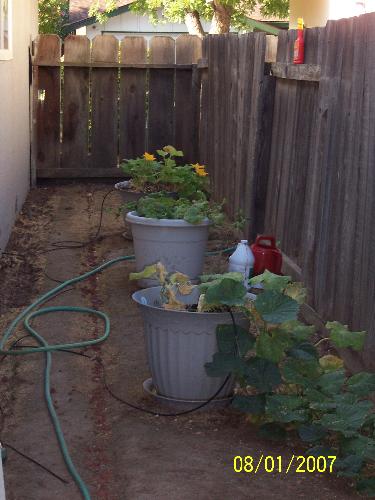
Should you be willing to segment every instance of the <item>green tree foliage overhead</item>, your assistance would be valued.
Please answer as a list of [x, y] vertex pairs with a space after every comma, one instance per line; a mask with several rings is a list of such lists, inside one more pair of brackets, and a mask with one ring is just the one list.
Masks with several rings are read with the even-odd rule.
[[[247, 29], [246, 16], [250, 15], [259, 4], [261, 12], [264, 16], [275, 15], [285, 18], [289, 15], [289, 0], [174, 0], [137, 0], [129, 6], [135, 12], [148, 15], [153, 23], [164, 22], [173, 22], [186, 23], [189, 33], [203, 36], [204, 32], [201, 23], [202, 19], [212, 21], [210, 33], [223, 33], [228, 32], [230, 28]], [[116, 8], [119, 0], [93, 0], [89, 15], [96, 16], [99, 22], [105, 21], [108, 14]]]
[[69, 0], [39, 0], [38, 6], [39, 24], [39, 33], [46, 34], [57, 34], [61, 36], [63, 33], [63, 25], [68, 22], [69, 8]]
[[[232, 27], [239, 30], [248, 28], [246, 20], [258, 5], [262, 14], [266, 16], [279, 16], [283, 18], [288, 17], [289, 9], [289, 0], [137, 0], [129, 6], [133, 11], [144, 15], [148, 15], [153, 23], [164, 22], [173, 22], [186, 23], [189, 33], [201, 36], [205, 34], [200, 20], [211, 21], [210, 33], [226, 33]], [[63, 31], [63, 25], [68, 22], [69, 0], [39, 0], [39, 33], [56, 33], [61, 35]], [[108, 19], [108, 15], [118, 7], [118, 0], [92, 0], [89, 15], [97, 18], [98, 22], [103, 23]]]

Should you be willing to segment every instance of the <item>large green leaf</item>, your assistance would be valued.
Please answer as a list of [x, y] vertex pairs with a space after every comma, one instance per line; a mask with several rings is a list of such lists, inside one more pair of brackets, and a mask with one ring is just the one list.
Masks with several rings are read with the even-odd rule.
[[255, 415], [259, 415], [264, 414], [265, 408], [265, 395], [250, 395], [248, 396], [235, 396], [232, 402], [232, 406], [237, 409], [247, 413]]
[[205, 300], [207, 304], [234, 306], [239, 306], [244, 304], [247, 291], [243, 284], [234, 279], [228, 278], [224, 278], [218, 283], [208, 288], [205, 295]]
[[244, 368], [244, 361], [238, 357], [233, 354], [223, 353], [219, 352], [214, 354], [213, 361], [205, 364], [205, 367], [207, 375], [213, 377], [221, 377], [226, 376], [231, 373], [241, 373]]
[[311, 360], [316, 360], [318, 357], [318, 353], [316, 348], [310, 343], [305, 342], [298, 345], [294, 347], [288, 351], [288, 356], [298, 359], [310, 361]]
[[281, 377], [279, 369], [277, 365], [267, 360], [255, 356], [246, 362], [246, 382], [250, 385], [256, 388], [259, 392], [264, 393], [271, 391], [281, 383]]
[[310, 338], [315, 332], [315, 326], [306, 325], [297, 320], [289, 321], [279, 326], [280, 329], [284, 331], [290, 332], [293, 338], [298, 344], [304, 342]]
[[322, 404], [328, 401], [329, 401], [329, 399], [326, 394], [325, 394], [318, 390], [312, 387], [306, 387], [303, 393], [304, 395], [312, 405], [317, 403]]
[[286, 335], [276, 329], [269, 331], [262, 331], [257, 339], [256, 344], [256, 352], [257, 356], [261, 357], [273, 362], [277, 363], [284, 357], [285, 351], [291, 344], [290, 338]]
[[361, 479], [357, 482], [356, 486], [357, 490], [361, 495], [365, 495], [369, 497], [375, 497], [375, 478], [373, 477], [371, 478], [367, 478]]
[[320, 445], [316, 445], [305, 452], [305, 456], [312, 456], [317, 457], [322, 456], [327, 457], [332, 456], [336, 456], [336, 452], [333, 450], [325, 446]]
[[305, 422], [308, 416], [308, 412], [306, 408], [303, 407], [306, 402], [301, 396], [275, 394], [270, 396], [266, 396], [266, 414], [275, 421], [284, 423], [297, 422]]
[[265, 290], [274, 290], [279, 292], [283, 291], [291, 280], [290, 276], [282, 276], [274, 274], [267, 270], [264, 273], [255, 277], [251, 278], [250, 283], [252, 285], [262, 284]]
[[339, 393], [345, 382], [346, 378], [344, 370], [342, 369], [332, 372], [325, 373], [319, 377], [316, 383], [323, 393], [330, 395], [333, 395]]
[[304, 360], [292, 358], [288, 357], [285, 362], [282, 369], [282, 373], [285, 381], [291, 384], [296, 384], [301, 385], [304, 387], [314, 387], [315, 381], [320, 375], [322, 371], [317, 361], [318, 360]]
[[265, 424], [264, 424], [260, 427], [259, 432], [260, 437], [264, 438], [271, 441], [275, 441], [277, 442], [285, 440], [287, 433], [284, 427], [276, 423], [267, 423]]
[[356, 374], [349, 378], [347, 382], [347, 390], [359, 396], [366, 396], [375, 391], [375, 374], [363, 372]]
[[361, 435], [357, 435], [357, 436], [342, 440], [341, 445], [342, 451], [347, 455], [353, 454], [358, 456], [365, 460], [375, 461], [375, 440], [366, 436]]
[[295, 320], [297, 317], [299, 305], [296, 301], [285, 295], [276, 291], [266, 291], [258, 295], [254, 303], [256, 309], [263, 319], [265, 321], [276, 324], [283, 323], [287, 321]]
[[[216, 334], [218, 345], [219, 351], [223, 353], [236, 353], [238, 348], [240, 356], [245, 356], [248, 352], [254, 345], [255, 341], [255, 337], [249, 332], [245, 329], [236, 324], [236, 330], [233, 325], [230, 324], [226, 325], [218, 325], [216, 329]], [[237, 341], [236, 338], [236, 331], [237, 333]]]
[[301, 425], [298, 430], [299, 435], [302, 440], [306, 442], [314, 442], [318, 441], [322, 439], [326, 436], [327, 432], [327, 430], [322, 427], [322, 426], [314, 424], [309, 424], [311, 425]]
[[354, 455], [349, 455], [343, 458], [339, 458], [334, 462], [333, 469], [337, 474], [338, 476], [351, 478], [352, 477], [357, 477], [361, 470], [363, 465], [363, 458], [357, 455], [353, 454]]
[[348, 405], [353, 405], [358, 402], [358, 398], [354, 394], [348, 393], [341, 393], [337, 394], [330, 394], [326, 395], [326, 399], [319, 401], [309, 403], [312, 409], [327, 412], [325, 411], [335, 410], [339, 406], [343, 404]]
[[343, 325], [336, 321], [332, 322], [327, 322], [326, 327], [330, 333], [330, 337], [332, 342], [336, 348], [351, 348], [358, 351], [362, 351], [366, 335], [366, 331], [353, 332], [349, 331], [347, 325]]
[[372, 408], [373, 404], [369, 401], [360, 401], [355, 404], [339, 404], [332, 413], [324, 414], [318, 422], [321, 425], [332, 431], [341, 432], [343, 435], [348, 437], [356, 435], [359, 429], [361, 428], [365, 421], [367, 416]]

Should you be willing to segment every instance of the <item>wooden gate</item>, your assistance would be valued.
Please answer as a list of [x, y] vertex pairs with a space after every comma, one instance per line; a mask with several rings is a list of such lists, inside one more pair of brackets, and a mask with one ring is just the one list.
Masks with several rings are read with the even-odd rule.
[[46, 178], [111, 177], [122, 176], [118, 166], [122, 159], [136, 157], [147, 151], [153, 152], [169, 143], [182, 150], [188, 162], [198, 161], [198, 140], [200, 96], [200, 87], [196, 62], [201, 56], [201, 39], [184, 34], [176, 39], [164, 36], [155, 36], [149, 42], [143, 37], [126, 37], [120, 41], [113, 36], [99, 35], [91, 41], [86, 37], [71, 35], [62, 43], [56, 35], [41, 35], [34, 41], [33, 70], [34, 81], [33, 102], [33, 120], [34, 124], [33, 145], [34, 168], [37, 176]]

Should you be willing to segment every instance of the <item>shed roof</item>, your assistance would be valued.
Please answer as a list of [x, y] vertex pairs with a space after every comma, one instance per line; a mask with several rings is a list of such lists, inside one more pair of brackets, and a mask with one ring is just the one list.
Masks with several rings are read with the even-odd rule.
[[[82, 21], [90, 18], [89, 11], [92, 4], [92, 0], [70, 0], [69, 15], [69, 23], [74, 23]], [[123, 7], [130, 4], [134, 2], [134, 0], [118, 0], [117, 5], [118, 8]], [[105, 0], [100, 0], [101, 7], [104, 11]]]

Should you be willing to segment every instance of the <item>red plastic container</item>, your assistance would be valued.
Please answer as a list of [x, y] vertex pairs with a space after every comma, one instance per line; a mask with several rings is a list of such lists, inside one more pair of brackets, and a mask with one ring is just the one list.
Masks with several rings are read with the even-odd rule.
[[281, 274], [282, 262], [282, 252], [277, 248], [275, 238], [272, 236], [260, 235], [256, 238], [256, 242], [250, 246], [255, 258], [254, 267], [254, 276], [261, 274], [266, 270], [279, 275]]

